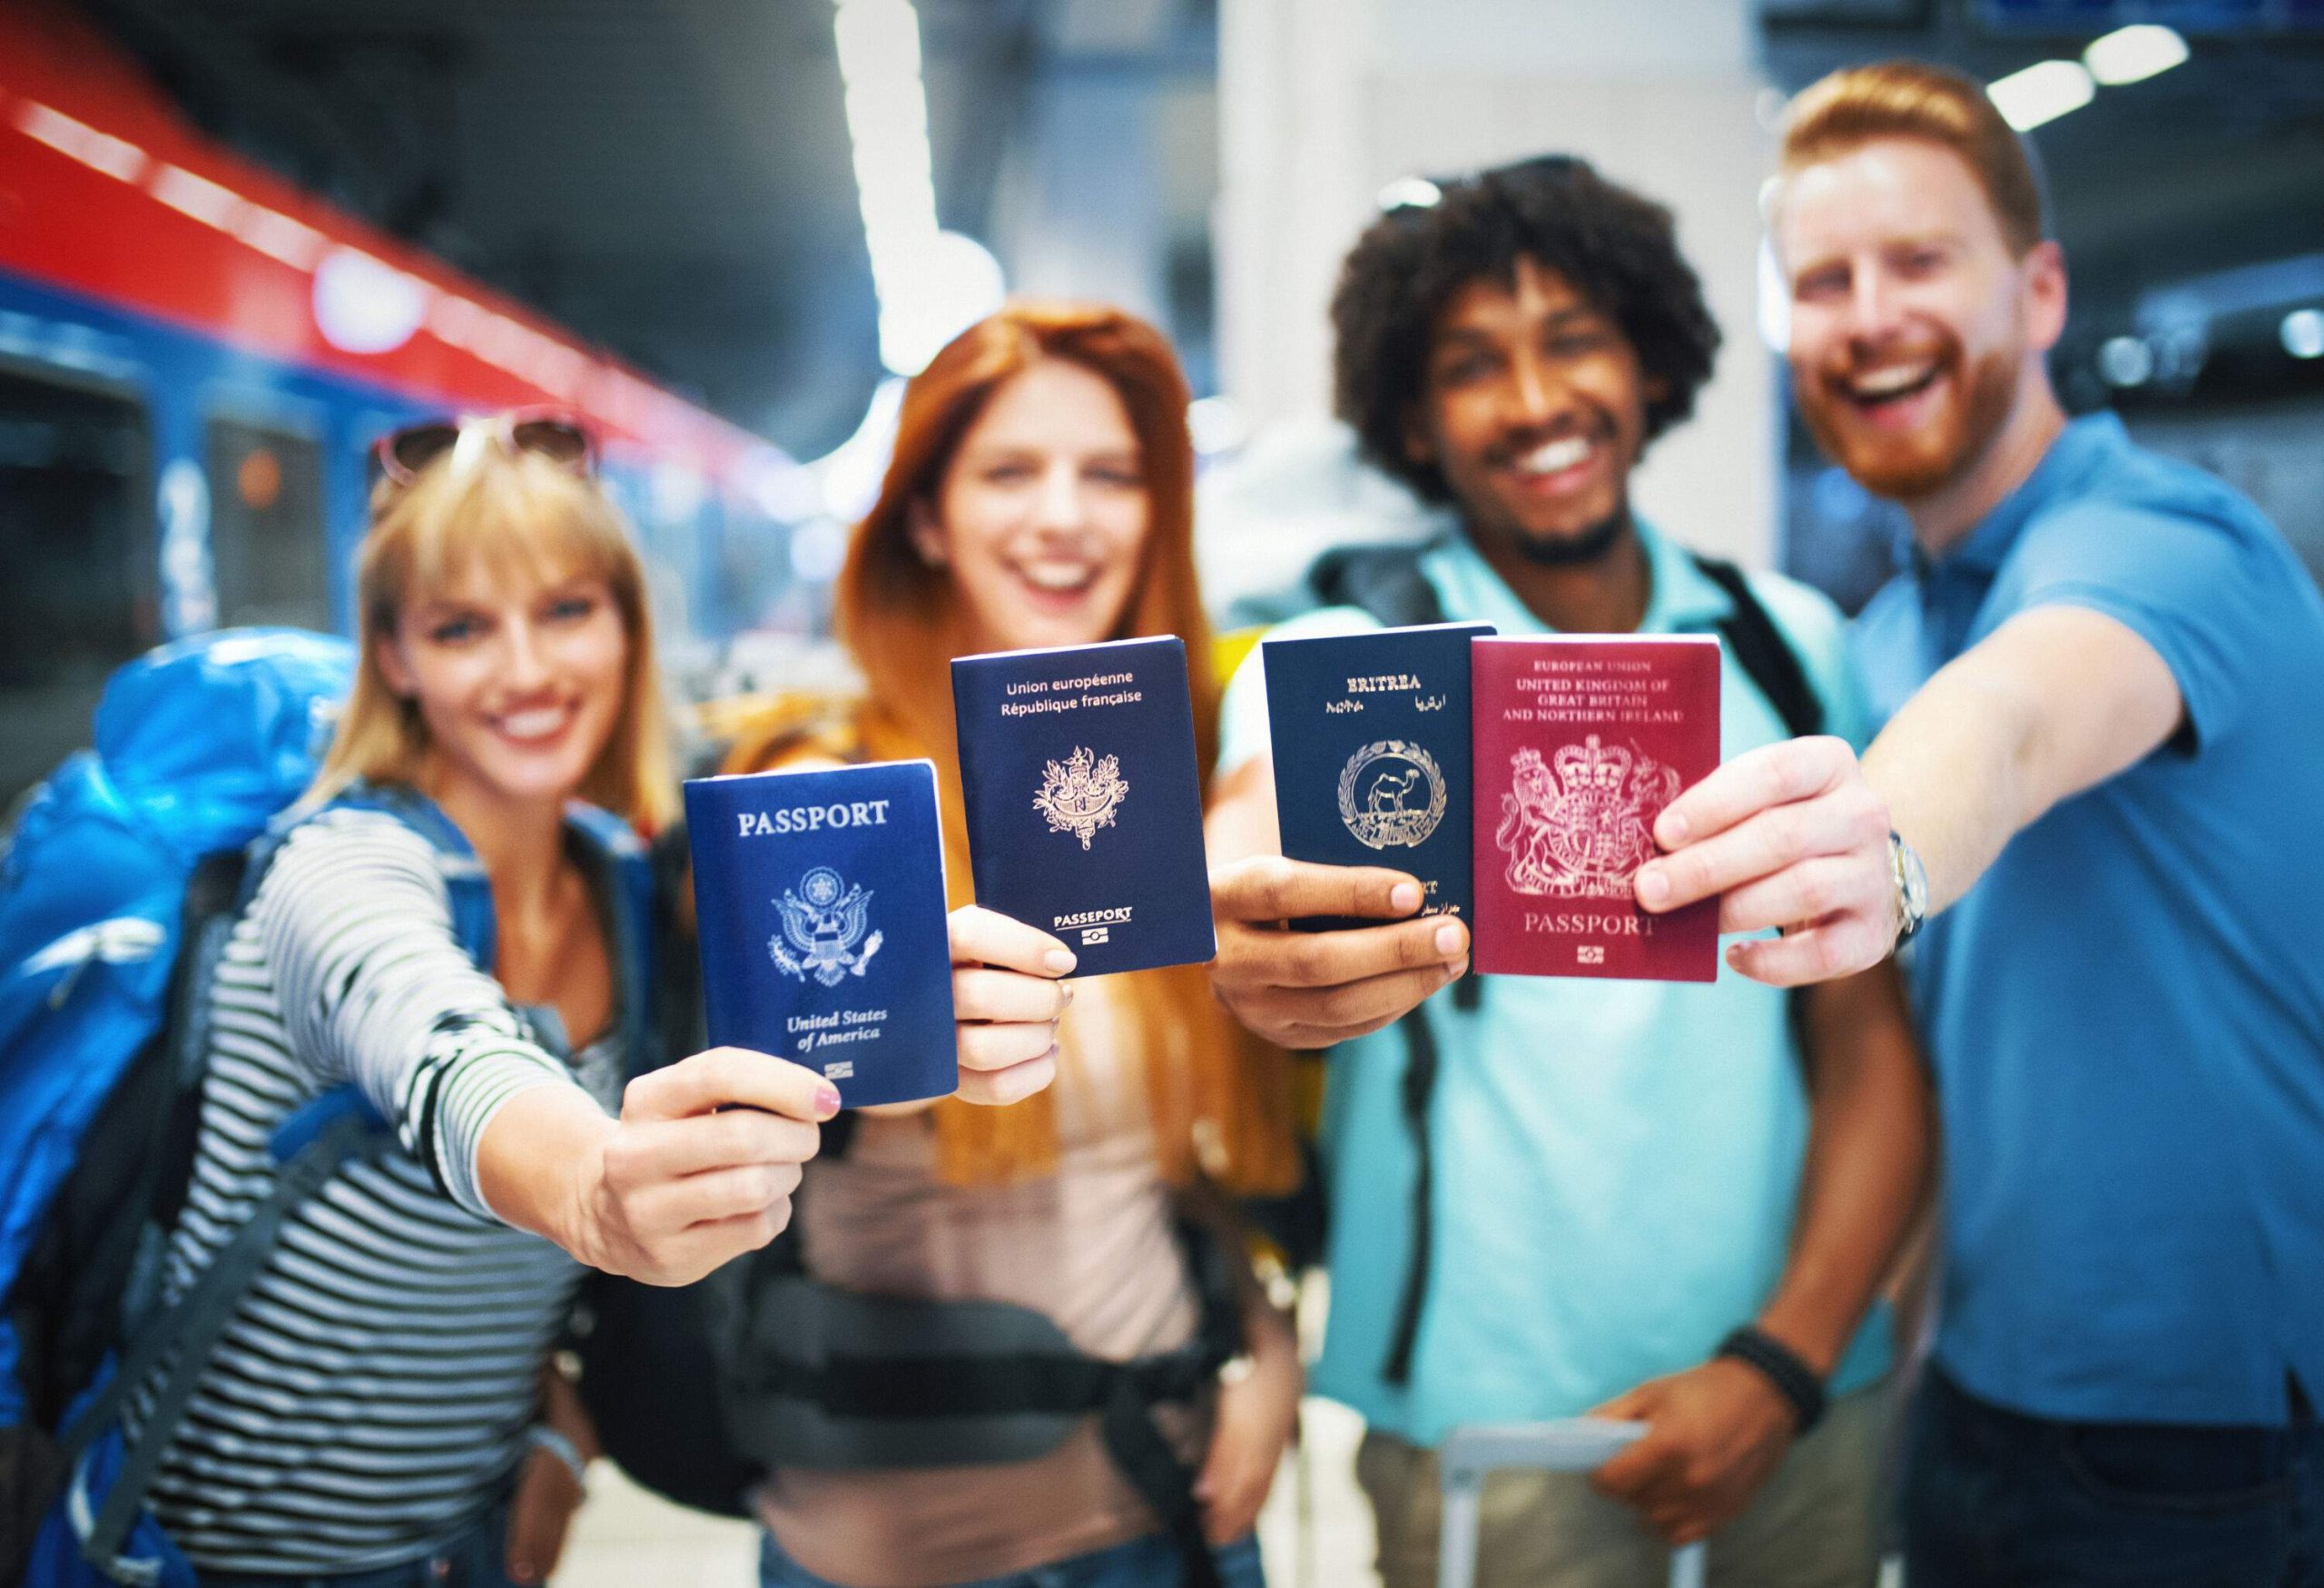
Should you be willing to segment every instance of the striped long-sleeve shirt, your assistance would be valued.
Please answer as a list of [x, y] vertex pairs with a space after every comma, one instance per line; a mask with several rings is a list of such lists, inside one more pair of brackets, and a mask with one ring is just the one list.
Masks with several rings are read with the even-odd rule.
[[192, 1187], [166, 1264], [166, 1293], [174, 1300], [228, 1241], [274, 1181], [268, 1138], [290, 1112], [322, 1091], [353, 1080], [397, 1127], [405, 1151], [346, 1167], [287, 1219], [271, 1260], [222, 1337], [154, 1483], [153, 1510], [198, 1568], [294, 1573], [352, 1571], [412, 1557], [442, 1542], [492, 1501], [516, 1460], [537, 1403], [538, 1371], [569, 1306], [579, 1268], [553, 1245], [494, 1219], [477, 1191], [474, 1152], [486, 1126], [507, 1099], [534, 1085], [581, 1082], [607, 1105], [618, 1089], [619, 1056], [601, 1041], [568, 1065], [535, 1040], [532, 1026], [457, 943], [437, 850], [400, 821], [350, 811], [307, 823], [284, 843], [222, 957], [211, 991], [206, 1081]]

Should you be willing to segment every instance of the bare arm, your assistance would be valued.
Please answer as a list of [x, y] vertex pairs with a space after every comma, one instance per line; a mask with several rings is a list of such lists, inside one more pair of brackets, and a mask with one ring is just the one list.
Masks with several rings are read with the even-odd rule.
[[1900, 977], [1891, 963], [1813, 988], [1807, 995], [1807, 1070], [1812, 1122], [1792, 1251], [1777, 1290], [1758, 1323], [1825, 1375], [1833, 1369], [1908, 1237], [1928, 1190], [1934, 1123], [1926, 1075], [1912, 1032]]
[[2183, 707], [2176, 680], [2152, 646], [2118, 620], [2086, 608], [2053, 605], [2021, 614], [1941, 671], [1901, 709], [1864, 756], [1864, 776], [1887, 801], [1894, 824], [1919, 852], [1928, 871], [1932, 912], [1955, 903], [1995, 859], [2007, 840], [2062, 801], [2121, 774], [2165, 743], [2182, 720]]
[[1658, 913], [1718, 894], [1722, 932], [1785, 929], [1785, 937], [1729, 945], [1728, 959], [1741, 972], [1782, 986], [1827, 980], [1873, 965], [1891, 949], [1898, 922], [1886, 835], [1892, 827], [1912, 844], [1928, 869], [1932, 912], [1958, 901], [2014, 835], [2055, 804], [2122, 772], [2164, 744], [2185, 712], [2176, 680], [2153, 647], [2117, 620], [2082, 607], [2053, 605], [2021, 613], [1935, 675], [1893, 719], [1860, 764], [1841, 739], [1787, 740], [1730, 761], [1665, 809], [1654, 833], [1669, 854], [1638, 872], [1640, 904]]
[[[1806, 1060], [1812, 1123], [1789, 1259], [1757, 1323], [1824, 1376], [1832, 1373], [1896, 1258], [1926, 1196], [1933, 1126], [1929, 1098], [1895, 968], [1886, 964], [1811, 990]], [[1600, 1492], [1638, 1510], [1645, 1522], [1676, 1544], [1699, 1540], [1742, 1511], [1780, 1462], [1797, 1431], [1793, 1408], [1758, 1371], [1733, 1359], [1718, 1359], [1646, 1384], [1598, 1409], [1600, 1415], [1646, 1420], [1647, 1435], [1600, 1469], [1592, 1482]]]

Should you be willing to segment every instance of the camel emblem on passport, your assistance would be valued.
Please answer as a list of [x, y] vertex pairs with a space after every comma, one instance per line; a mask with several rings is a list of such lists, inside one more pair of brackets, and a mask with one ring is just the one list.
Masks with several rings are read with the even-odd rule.
[[1361, 843], [1375, 851], [1393, 846], [1417, 846], [1435, 831], [1446, 809], [1446, 784], [1435, 762], [1422, 746], [1402, 741], [1379, 741], [1359, 749], [1345, 764], [1337, 785], [1338, 807], [1344, 827]]
[[1502, 797], [1503, 818], [1495, 834], [1495, 845], [1509, 855], [1505, 876], [1509, 887], [1521, 893], [1629, 900], [1636, 868], [1656, 852], [1649, 830], [1657, 815], [1679, 792], [1677, 771], [1621, 745], [1605, 745], [1592, 734], [1581, 744], [1560, 747], [1545, 767], [1540, 752], [1527, 747], [1512, 756], [1512, 791]]
[[1099, 828], [1116, 825], [1116, 814], [1129, 792], [1129, 784], [1119, 775], [1118, 756], [1108, 755], [1098, 760], [1088, 747], [1076, 747], [1064, 764], [1048, 760], [1043, 782], [1034, 799], [1033, 806], [1046, 816], [1050, 832], [1074, 833], [1084, 850], [1089, 850], [1093, 835]]
[[880, 932], [865, 932], [872, 893], [860, 886], [849, 887], [831, 867], [818, 866], [805, 873], [796, 890], [787, 890], [775, 902], [781, 913], [782, 930], [769, 942], [771, 957], [779, 969], [804, 981], [810, 974], [825, 988], [836, 987], [849, 973], [861, 977], [884, 941]]

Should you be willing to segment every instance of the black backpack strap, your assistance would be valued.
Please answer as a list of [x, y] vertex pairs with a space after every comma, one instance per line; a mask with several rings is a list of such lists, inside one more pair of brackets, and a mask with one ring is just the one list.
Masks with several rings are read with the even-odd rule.
[[169, 1368], [155, 1384], [153, 1403], [81, 1544], [84, 1557], [103, 1570], [113, 1563], [136, 1522], [151, 1483], [209, 1364], [211, 1354], [271, 1257], [282, 1221], [345, 1164], [359, 1157], [383, 1156], [396, 1146], [393, 1132], [365, 1109], [334, 1106], [328, 1114], [316, 1113], [314, 1132], [282, 1163], [272, 1189], [177, 1304], [149, 1321], [126, 1348], [114, 1376], [63, 1432], [59, 1441], [68, 1469], [126, 1407], [132, 1396], [166, 1360]]
[[1325, 606], [1354, 606], [1366, 612], [1388, 626], [1410, 626], [1446, 621], [1441, 599], [1421, 569], [1421, 559], [1430, 544], [1403, 544], [1342, 547], [1324, 553], [1309, 569], [1305, 581], [1315, 600]]
[[1734, 609], [1717, 627], [1746, 674], [1777, 713], [1791, 737], [1809, 736], [1824, 732], [1825, 711], [1797, 655], [1749, 587], [1748, 579], [1736, 564], [1698, 554], [1691, 554], [1698, 567], [1729, 597]]
[[[1401, 1386], [1408, 1384], [1433, 1265], [1433, 1153], [1427, 1121], [1441, 1065], [1439, 1049], [1423, 1007], [1413, 1009], [1396, 1023], [1406, 1043], [1407, 1063], [1401, 1088], [1400, 1110], [1414, 1154], [1410, 1255], [1393, 1323], [1389, 1350], [1382, 1372], [1386, 1382]], [[1483, 990], [1481, 976], [1472, 972], [1453, 984], [1452, 1006], [1465, 1016], [1481, 1009]]]
[[[1730, 616], [1717, 626], [1744, 672], [1776, 711], [1791, 737], [1811, 736], [1825, 731], [1825, 711], [1796, 653], [1752, 591], [1743, 572], [1734, 563], [1691, 553], [1697, 567], [1728, 594], [1734, 607]], [[1787, 1018], [1796, 1047], [1804, 1057], [1808, 1049], [1807, 988], [1794, 988], [1787, 997]]]

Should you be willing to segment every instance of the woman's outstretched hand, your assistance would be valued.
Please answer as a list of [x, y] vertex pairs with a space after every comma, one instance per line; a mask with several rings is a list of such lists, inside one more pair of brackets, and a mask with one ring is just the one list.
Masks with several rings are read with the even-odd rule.
[[478, 1184], [487, 1204], [508, 1223], [546, 1236], [587, 1265], [658, 1286], [690, 1284], [738, 1255], [765, 1246], [786, 1228], [803, 1166], [819, 1149], [821, 1124], [839, 1111], [840, 1093], [824, 1079], [789, 1060], [738, 1048], [716, 1048], [641, 1076], [625, 1088], [620, 1119], [609, 1120], [582, 1089], [568, 1085], [535, 1086], [507, 1100], [487, 1129], [478, 1149]]
[[1076, 958], [1062, 942], [1035, 928], [987, 909], [970, 905], [952, 912], [949, 919], [959, 1060], [959, 1097], [970, 1102], [991, 1105], [1013, 1103], [1050, 1085], [1057, 1074], [1058, 1021], [1074, 994], [1063, 979], [1075, 968]]

